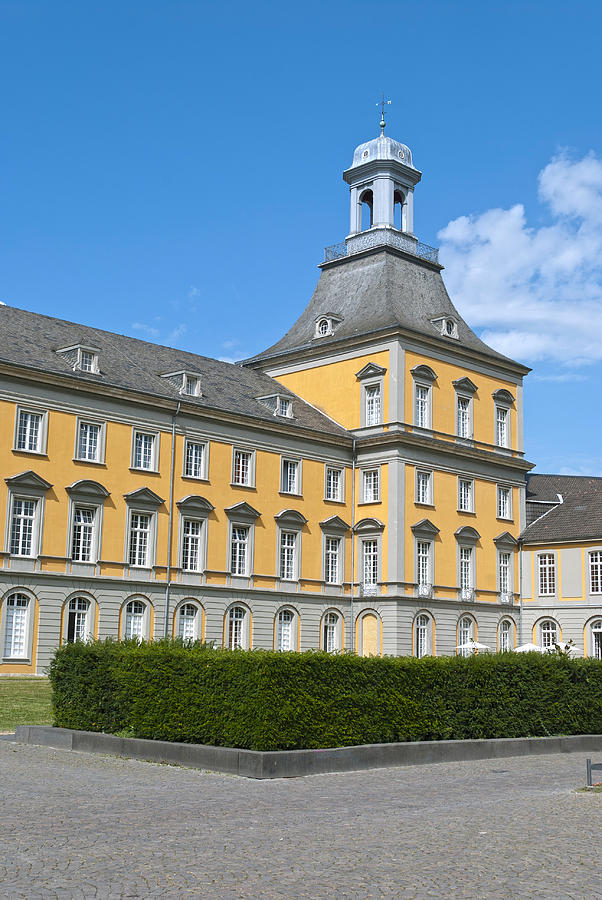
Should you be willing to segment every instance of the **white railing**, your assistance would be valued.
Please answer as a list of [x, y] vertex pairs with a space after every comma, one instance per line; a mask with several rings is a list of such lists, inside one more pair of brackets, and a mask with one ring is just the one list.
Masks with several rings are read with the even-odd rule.
[[324, 261], [328, 262], [356, 254], [365, 250], [383, 246], [390, 246], [417, 257], [433, 263], [438, 264], [438, 249], [418, 241], [396, 230], [389, 228], [375, 228], [350, 237], [345, 241], [326, 247], [324, 251]]

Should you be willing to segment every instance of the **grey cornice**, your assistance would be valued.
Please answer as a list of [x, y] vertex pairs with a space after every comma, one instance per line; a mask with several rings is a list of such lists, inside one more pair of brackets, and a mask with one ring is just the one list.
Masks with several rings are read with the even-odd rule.
[[350, 527], [342, 518], [337, 515], [334, 515], [322, 521], [319, 524], [321, 528], [324, 532], [330, 532], [340, 534], [348, 532]]
[[44, 492], [52, 488], [53, 485], [31, 470], [27, 470], [19, 474], [5, 478], [6, 484], [11, 488], [25, 489], [35, 491]]
[[74, 482], [65, 489], [71, 496], [94, 499], [105, 498], [111, 494], [103, 485], [96, 481], [85, 479]]
[[430, 381], [434, 383], [438, 377], [432, 368], [425, 364], [421, 364], [414, 366], [411, 370], [412, 377]]
[[376, 518], [370, 517], [366, 517], [356, 523], [353, 529], [354, 533], [371, 533], [376, 531], [381, 532], [384, 530], [384, 524]]
[[124, 498], [129, 505], [138, 505], [156, 508], [166, 502], [148, 487], [142, 487], [134, 491], [124, 494]]
[[214, 509], [213, 504], [205, 498], [199, 495], [193, 495], [192, 494], [184, 497], [176, 502], [177, 507], [183, 512], [189, 512], [205, 516], [209, 515]]
[[511, 406], [515, 401], [515, 397], [511, 393], [511, 392], [505, 389], [498, 389], [491, 394], [495, 401], [506, 403]]
[[457, 541], [464, 543], [470, 543], [475, 544], [479, 541], [481, 537], [477, 530], [471, 526], [462, 526], [455, 531], [454, 535]]
[[261, 513], [245, 501], [242, 501], [224, 510], [228, 517], [236, 520], [252, 522], [261, 516]]
[[466, 376], [463, 377], [452, 382], [453, 385], [456, 390], [462, 391], [473, 394], [477, 392], [478, 388], [470, 378]]
[[371, 377], [383, 376], [387, 370], [386, 368], [372, 362], [368, 362], [359, 372], [356, 373], [356, 378], [360, 380]]
[[513, 549], [517, 544], [517, 540], [507, 531], [500, 534], [494, 538], [494, 542], [497, 547], [503, 549]]
[[395, 159], [386, 159], [370, 158], [364, 162], [361, 162], [354, 166], [353, 165], [343, 172], [343, 179], [349, 184], [354, 183], [363, 179], [373, 177], [383, 172], [390, 173], [395, 173], [406, 179], [414, 186], [421, 180], [422, 172], [415, 168]]
[[308, 520], [303, 514], [296, 510], [292, 509], [285, 509], [274, 516], [274, 518], [278, 524], [288, 526], [301, 527], [306, 524]]
[[428, 518], [424, 518], [410, 527], [415, 536], [426, 537], [431, 538], [437, 535], [440, 531]]

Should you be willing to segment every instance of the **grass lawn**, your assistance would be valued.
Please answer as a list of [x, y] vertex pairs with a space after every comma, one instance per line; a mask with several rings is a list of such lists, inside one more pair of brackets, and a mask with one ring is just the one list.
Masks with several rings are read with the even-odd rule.
[[51, 699], [51, 688], [47, 678], [22, 676], [8, 676], [0, 678], [0, 732], [14, 731], [16, 725], [31, 725], [52, 724]]

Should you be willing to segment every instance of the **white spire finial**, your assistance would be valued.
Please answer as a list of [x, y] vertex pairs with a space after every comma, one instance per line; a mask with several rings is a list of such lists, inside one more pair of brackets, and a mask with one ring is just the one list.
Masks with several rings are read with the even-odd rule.
[[383, 91], [381, 100], [376, 105], [381, 107], [381, 122], [380, 120], [381, 135], [384, 135], [384, 130], [386, 126], [385, 117], [384, 119], [385, 106], [391, 104], [391, 100], [385, 100], [385, 96]]

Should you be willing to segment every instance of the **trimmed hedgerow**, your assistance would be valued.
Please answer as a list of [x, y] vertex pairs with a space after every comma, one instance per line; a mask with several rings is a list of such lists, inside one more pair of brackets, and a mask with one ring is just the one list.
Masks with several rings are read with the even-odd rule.
[[207, 646], [167, 640], [151, 643], [109, 641], [66, 644], [57, 651], [50, 668], [56, 726], [113, 733], [123, 732], [136, 737], [264, 750], [319, 748], [402, 741], [534, 736], [602, 732], [602, 663], [594, 659], [573, 660], [559, 655], [505, 654], [414, 659], [406, 657], [360, 658], [352, 654], [330, 655], [322, 652], [290, 653], [215, 650]]

